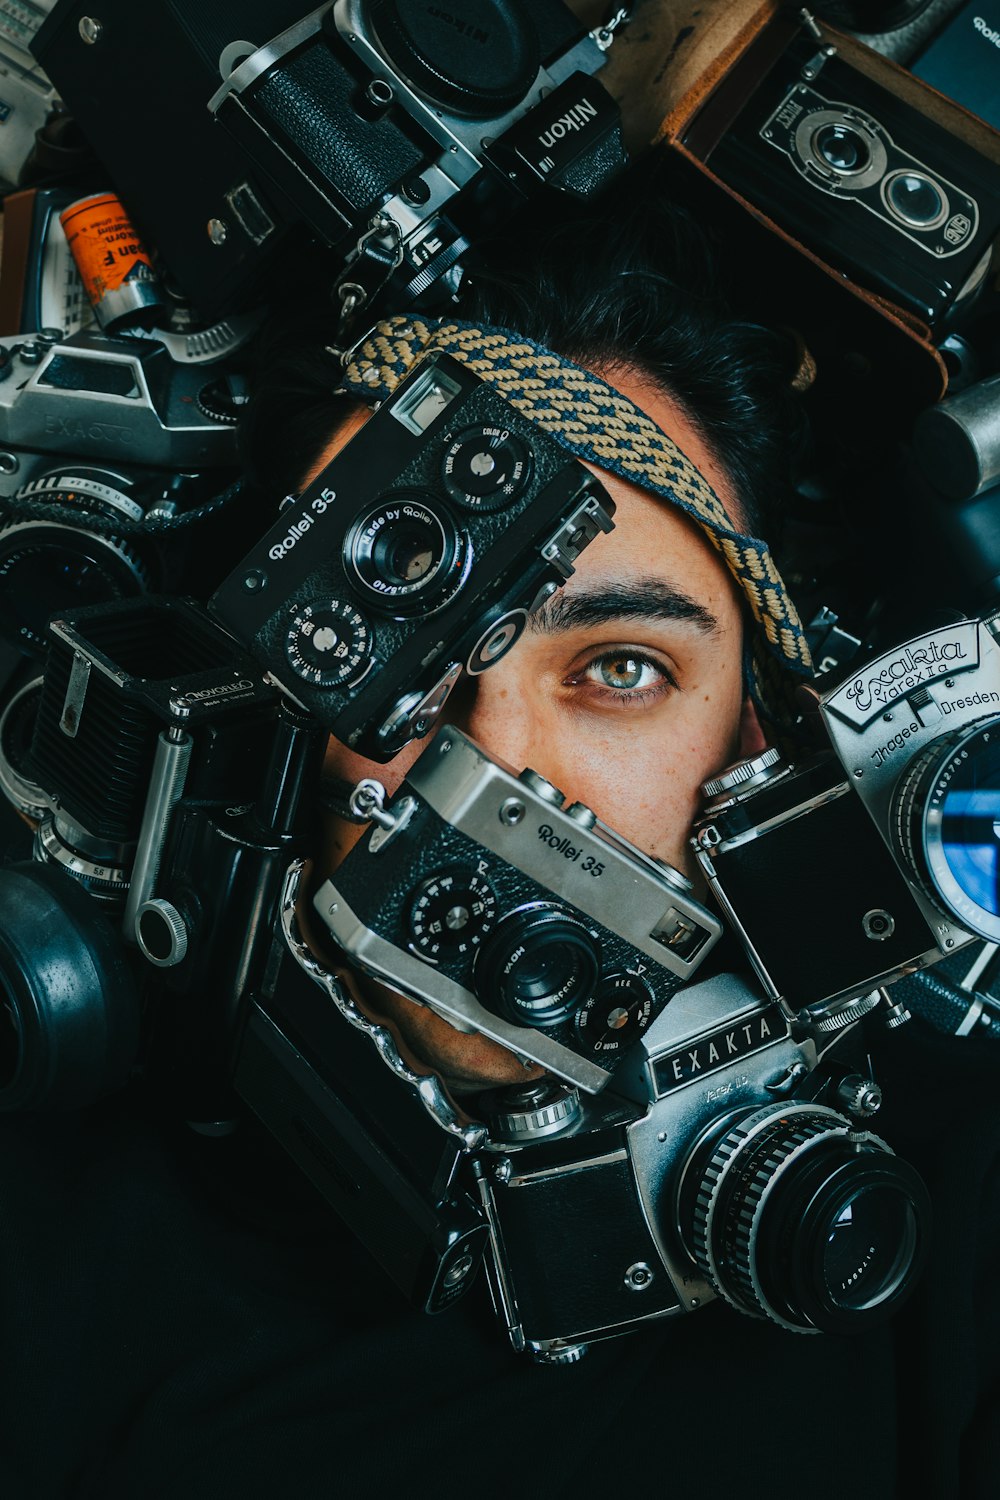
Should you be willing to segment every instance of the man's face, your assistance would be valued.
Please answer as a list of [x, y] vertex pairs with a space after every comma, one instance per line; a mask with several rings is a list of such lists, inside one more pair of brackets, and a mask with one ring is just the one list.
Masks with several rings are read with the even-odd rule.
[[[443, 715], [516, 771], [531, 767], [642, 849], [692, 874], [688, 836], [703, 781], [741, 753], [751, 753], [763, 744], [754, 718], [745, 712], [742, 673], [742, 619], [735, 585], [725, 565], [699, 529], [665, 503], [629, 482], [594, 469], [616, 503], [615, 529], [585, 549], [571, 578], [532, 620], [518, 644], [488, 671], [456, 688]], [[434, 1013], [380, 987], [371, 991], [376, 1010], [392, 1022], [411, 1051], [460, 1089], [520, 1081], [542, 1071], [524, 1068], [506, 1049], [482, 1037], [461, 1034]], [[731, 486], [688, 417], [635, 372], [614, 371], [611, 381], [667, 431], [732, 507]], [[388, 765], [374, 765], [331, 740], [326, 770], [350, 783], [371, 775], [393, 792], [424, 747], [416, 741]], [[365, 831], [335, 818], [328, 829], [326, 863], [332, 869]], [[317, 471], [346, 439], [341, 431]]]

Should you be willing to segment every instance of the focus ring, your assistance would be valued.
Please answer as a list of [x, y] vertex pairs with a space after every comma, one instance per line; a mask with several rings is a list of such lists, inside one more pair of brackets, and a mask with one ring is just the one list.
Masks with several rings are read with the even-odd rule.
[[[811, 1140], [831, 1133], [831, 1122], [847, 1131], [849, 1123], [837, 1113], [810, 1105], [783, 1107], [770, 1104], [739, 1121], [720, 1139], [704, 1169], [693, 1212], [693, 1253], [698, 1264], [721, 1296], [739, 1311], [755, 1316], [774, 1318], [757, 1291], [751, 1275], [749, 1249], [756, 1214], [768, 1184], [789, 1155]], [[745, 1181], [738, 1228], [730, 1251], [735, 1276], [748, 1301], [744, 1301], [729, 1288], [712, 1246], [721, 1199], [736, 1158], [748, 1148], [754, 1151], [753, 1171]], [[785, 1130], [784, 1142], [771, 1147], [761, 1162], [758, 1151], [777, 1126]], [[789, 1132], [788, 1121], [797, 1116], [801, 1117]]]

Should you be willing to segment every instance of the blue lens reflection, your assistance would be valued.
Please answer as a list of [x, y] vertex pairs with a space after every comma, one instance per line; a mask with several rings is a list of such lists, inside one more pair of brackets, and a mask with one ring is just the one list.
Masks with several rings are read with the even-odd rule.
[[[1000, 787], [992, 786], [964, 789], [953, 785], [944, 798], [942, 827], [943, 851], [948, 865], [957, 883], [970, 900], [993, 916], [1000, 915], [1000, 864], [997, 829], [1000, 824]], [[985, 767], [970, 760], [966, 774], [968, 779], [982, 780]]]

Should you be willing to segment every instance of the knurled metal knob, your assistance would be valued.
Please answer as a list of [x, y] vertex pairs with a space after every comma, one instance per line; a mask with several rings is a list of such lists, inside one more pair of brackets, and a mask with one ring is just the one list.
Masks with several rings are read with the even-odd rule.
[[574, 1086], [555, 1080], [548, 1079], [495, 1091], [479, 1101], [489, 1122], [492, 1139], [514, 1142], [536, 1139], [566, 1128], [579, 1117], [582, 1107], [578, 1090]]
[[739, 760], [702, 784], [702, 795], [710, 801], [757, 785], [770, 779], [785, 768], [782, 753], [776, 748], [770, 747], [757, 755]]

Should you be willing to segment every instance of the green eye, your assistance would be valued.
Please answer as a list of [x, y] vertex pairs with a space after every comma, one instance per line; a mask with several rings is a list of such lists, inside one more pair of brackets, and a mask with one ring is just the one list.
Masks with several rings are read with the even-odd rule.
[[597, 664], [600, 675], [606, 685], [620, 691], [635, 689], [643, 683], [644, 674], [649, 668], [649, 664], [635, 657], [623, 654], [618, 656], [610, 657]]

